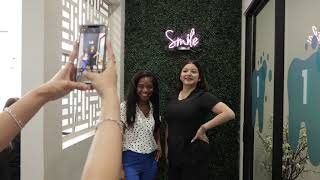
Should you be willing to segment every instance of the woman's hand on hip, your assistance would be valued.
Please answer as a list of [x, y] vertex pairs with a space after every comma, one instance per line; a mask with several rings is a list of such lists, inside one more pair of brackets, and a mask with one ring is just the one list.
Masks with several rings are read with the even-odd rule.
[[199, 139], [197, 140], [201, 140], [209, 144], [209, 140], [207, 136], [206, 135], [206, 129], [202, 126], [201, 125], [196, 134], [191, 141], [192, 144], [195, 140]]

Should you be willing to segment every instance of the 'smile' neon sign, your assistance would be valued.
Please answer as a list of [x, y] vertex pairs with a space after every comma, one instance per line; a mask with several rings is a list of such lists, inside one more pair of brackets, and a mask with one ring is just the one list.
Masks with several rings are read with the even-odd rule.
[[168, 45], [169, 49], [179, 48], [177, 49], [189, 49], [198, 45], [199, 43], [199, 38], [195, 36], [195, 30], [193, 27], [190, 32], [185, 36], [185, 40], [183, 37], [184, 36], [180, 37], [173, 38], [172, 35], [175, 32], [172, 30], [167, 30], [165, 33], [166, 38], [170, 41], [169, 46]]

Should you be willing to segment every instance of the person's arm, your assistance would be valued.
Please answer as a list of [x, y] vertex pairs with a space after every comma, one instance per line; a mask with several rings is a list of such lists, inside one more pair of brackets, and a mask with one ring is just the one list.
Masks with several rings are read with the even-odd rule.
[[[124, 126], [124, 133], [123, 131], [124, 135], [122, 136], [125, 136], [126, 126], [127, 128], [126, 119], [127, 119], [126, 116], [126, 103], [124, 102], [125, 103], [121, 103], [120, 106], [120, 120], [123, 122]], [[120, 178], [120, 180], [125, 180], [125, 171], [123, 166], [123, 162], [121, 162]]]
[[205, 130], [208, 130], [224, 123], [235, 118], [235, 114], [225, 103], [221, 102], [219, 102], [212, 108], [212, 112], [216, 113], [218, 115], [206, 123], [202, 125]]
[[102, 99], [102, 109], [101, 114], [102, 118], [110, 118], [115, 121], [106, 120], [98, 126], [95, 136], [91, 145], [83, 172], [82, 176], [82, 180], [120, 180], [120, 175], [122, 152], [122, 139], [121, 128], [118, 123], [114, 122], [116, 121], [120, 121], [120, 108], [119, 99], [117, 93], [117, 78], [116, 67], [113, 53], [110, 41], [107, 48], [109, 61], [106, 69], [102, 74], [97, 74], [90, 72], [85, 72], [85, 76], [91, 81], [93, 86]]
[[202, 125], [201, 126], [194, 137], [191, 142], [193, 142], [197, 139], [199, 139], [209, 143], [209, 140], [206, 135], [206, 131], [208, 131], [208, 130], [224, 123], [235, 118], [235, 114], [234, 113], [227, 105], [222, 102], [218, 102], [212, 109], [212, 112], [216, 113], [218, 115], [206, 123]]
[[156, 161], [159, 161], [160, 157], [161, 159], [162, 154], [162, 150], [160, 138], [160, 127], [159, 130], [158, 129], [155, 135], [155, 140], [157, 145], [156, 154], [156, 158], [155, 156]]
[[165, 153], [166, 161], [168, 164], [168, 124], [166, 124], [165, 139]]
[[89, 86], [83, 83], [77, 82], [72, 82], [73, 75], [75, 68], [73, 63], [77, 55], [78, 43], [74, 43], [74, 49], [71, 54], [69, 60], [70, 63], [67, 63], [65, 67], [60, 70], [51, 80], [46, 83], [35, 89], [30, 91], [19, 100], [10, 106], [8, 110], [0, 113], [0, 153], [9, 143], [21, 130], [18, 125], [25, 126], [28, 122], [38, 111], [41, 107], [49, 101], [57, 99], [67, 94], [74, 89], [85, 90], [90, 88]]
[[[105, 121], [98, 127], [87, 158], [83, 173], [82, 180], [103, 180], [107, 179], [114, 180], [119, 179], [120, 173], [121, 164], [122, 144], [122, 136], [121, 131], [117, 124], [111, 121]], [[115, 120], [119, 120], [119, 106], [117, 93], [115, 89], [109, 89], [104, 91], [107, 93], [106, 99], [103, 99], [103, 107], [102, 114]]]
[[[22, 125], [25, 125], [44, 104], [48, 101], [46, 97], [45, 98], [41, 92], [41, 89], [37, 89], [33, 90], [28, 93], [10, 107], [11, 112], [14, 117], [18, 120], [21, 121]], [[7, 112], [1, 112], [0, 115], [0, 151], [2, 151], [11, 141], [20, 131], [20, 128], [11, 115]]]

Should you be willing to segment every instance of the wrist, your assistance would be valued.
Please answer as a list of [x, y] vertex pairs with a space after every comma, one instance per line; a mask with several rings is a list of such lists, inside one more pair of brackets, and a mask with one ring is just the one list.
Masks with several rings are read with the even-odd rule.
[[108, 99], [113, 96], [116, 95], [117, 95], [117, 91], [115, 87], [111, 87], [109, 88], [104, 88], [104, 90], [102, 92], [102, 97], [100, 98], [104, 99]]
[[204, 125], [200, 126], [200, 127], [203, 132], [207, 132], [208, 128]]
[[49, 96], [48, 91], [44, 90], [47, 88], [43, 87], [46, 85], [43, 85], [31, 91], [30, 94], [32, 97], [32, 99], [39, 101], [39, 104], [40, 102], [42, 106], [43, 105], [47, 103], [49, 100], [50, 102], [50, 94]]

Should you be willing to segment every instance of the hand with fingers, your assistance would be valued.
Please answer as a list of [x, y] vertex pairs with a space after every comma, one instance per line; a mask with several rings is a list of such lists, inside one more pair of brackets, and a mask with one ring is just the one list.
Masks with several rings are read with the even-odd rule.
[[199, 139], [197, 140], [201, 140], [209, 144], [209, 140], [207, 136], [206, 135], [206, 131], [207, 131], [205, 127], [201, 126], [200, 127], [197, 132], [196, 134], [191, 141], [192, 144], [195, 140]]
[[61, 69], [59, 70], [53, 78], [46, 83], [41, 86], [40, 89], [45, 93], [46, 97], [49, 101], [55, 100], [66, 95], [71, 91], [75, 89], [82, 90], [89, 90], [90, 86], [84, 83], [80, 82], [75, 82], [73, 81], [75, 73], [75, 68], [74, 63], [78, 54], [79, 44], [78, 42], [74, 42], [73, 49], [71, 53], [69, 58], [69, 62]]
[[120, 174], [120, 180], [125, 180], [125, 172], [122, 166]]
[[157, 144], [157, 148], [155, 152], [155, 160], [158, 161], [159, 161], [162, 155], [162, 151], [161, 144]]

